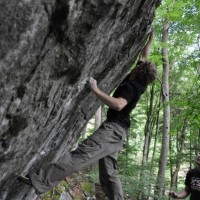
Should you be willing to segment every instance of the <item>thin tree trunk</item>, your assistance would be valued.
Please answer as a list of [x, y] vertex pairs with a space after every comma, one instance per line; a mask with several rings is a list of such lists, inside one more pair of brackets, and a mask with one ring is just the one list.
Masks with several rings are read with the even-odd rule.
[[[152, 156], [151, 161], [150, 173], [150, 177], [153, 177], [154, 169], [155, 151], [156, 153], [157, 147], [157, 139], [159, 127], [159, 120], [160, 114], [161, 98], [161, 93], [160, 93], [158, 105], [158, 110], [156, 116], [156, 128], [155, 133], [154, 144]], [[148, 199], [146, 200], [148, 200], [151, 193], [151, 188], [152, 184], [151, 183], [153, 182], [149, 183], [148, 190]]]
[[190, 170], [192, 167], [192, 142], [191, 129], [190, 132]]
[[[95, 114], [95, 121], [94, 128], [95, 126], [95, 131], [99, 128], [102, 122], [102, 106], [100, 106], [97, 110]], [[99, 169], [98, 168], [98, 167], [97, 163], [92, 163], [90, 166], [90, 171], [95, 170]], [[91, 185], [92, 192], [95, 193], [96, 189], [96, 185], [95, 181], [92, 180]]]
[[150, 144], [152, 129], [151, 130], [152, 124], [152, 111], [153, 107], [154, 93], [154, 86], [152, 86], [150, 93], [150, 103], [149, 108], [147, 112], [147, 118], [145, 128], [145, 140], [143, 149], [143, 153], [142, 166], [146, 166], [148, 160], [148, 156]]
[[[141, 171], [140, 180], [144, 180], [146, 167], [148, 161], [149, 147], [150, 149], [151, 136], [153, 127], [152, 122], [153, 124], [153, 109], [154, 91], [154, 84], [151, 88], [150, 92], [149, 107], [147, 109], [147, 118], [145, 126], [145, 138], [143, 150], [142, 166]], [[145, 191], [146, 191], [145, 187], [146, 182], [143, 182], [143, 187], [142, 185], [141, 190], [139, 195], [139, 199], [144, 200], [146, 198], [147, 198], [144, 192]]]
[[[102, 106], [100, 106], [97, 110], [94, 117], [95, 117], [94, 126], [95, 131], [94, 129], [95, 132], [100, 126], [102, 122]], [[95, 168], [97, 163], [92, 163], [90, 166], [90, 170], [96, 169]]]
[[98, 129], [102, 122], [102, 106], [100, 106], [96, 112], [95, 115], [95, 130], [97, 130]]
[[198, 129], [197, 132], [196, 137], [197, 135], [197, 137], [194, 144], [195, 146], [194, 145], [195, 152], [196, 157], [197, 156], [199, 152], [200, 136], [200, 129]]
[[129, 141], [130, 129], [129, 129], [126, 135], [126, 160], [125, 161], [126, 165], [128, 165], [129, 153], [129, 145], [130, 147]]
[[[180, 147], [177, 146], [178, 156], [177, 154], [178, 159], [180, 154], [181, 155], [183, 152], [185, 145], [186, 132], [187, 124], [187, 119], [184, 119], [183, 127], [182, 127], [180, 139]], [[180, 163], [182, 163], [178, 160], [177, 159], [176, 166], [176, 167], [174, 171], [172, 170], [170, 171], [172, 172], [171, 175], [171, 188], [177, 187], [177, 181], [178, 175], [180, 168]], [[172, 164], [171, 163], [171, 167], [172, 169]]]
[[[168, 82], [169, 76], [169, 68], [168, 51], [166, 47], [162, 47], [163, 65], [163, 75], [162, 80], [163, 100], [164, 107], [163, 116], [163, 129], [162, 144], [160, 157], [159, 168], [157, 178], [157, 185], [155, 193], [155, 199], [161, 200], [163, 195], [164, 187], [165, 173], [167, 161], [168, 152], [169, 148], [169, 140], [170, 120], [170, 107], [168, 103], [169, 103], [169, 80]], [[163, 29], [162, 42], [167, 45], [168, 39], [168, 34], [169, 22], [165, 19]]]

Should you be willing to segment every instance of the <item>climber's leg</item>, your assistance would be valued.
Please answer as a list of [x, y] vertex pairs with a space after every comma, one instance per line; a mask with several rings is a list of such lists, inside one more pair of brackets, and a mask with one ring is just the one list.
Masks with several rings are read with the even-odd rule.
[[94, 162], [108, 155], [119, 151], [122, 145], [125, 136], [126, 130], [116, 123], [104, 122], [96, 132], [88, 138], [81, 144], [78, 147], [75, 151], [71, 152], [66, 152], [64, 156], [60, 157], [58, 161], [42, 166], [39, 170], [35, 172], [30, 174], [31, 181], [34, 187], [38, 193], [43, 193], [47, 191], [56, 185], [66, 177], [71, 174], [77, 170]]
[[109, 155], [99, 160], [99, 177], [102, 188], [109, 200], [123, 200], [123, 192], [120, 180], [118, 176], [117, 169], [117, 154], [119, 153], [115, 153], [110, 155]]

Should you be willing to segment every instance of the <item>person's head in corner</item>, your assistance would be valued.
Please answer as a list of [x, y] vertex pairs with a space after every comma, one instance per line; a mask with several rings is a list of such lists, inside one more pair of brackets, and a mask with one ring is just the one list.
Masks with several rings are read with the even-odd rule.
[[133, 81], [139, 82], [140, 84], [145, 85], [151, 84], [157, 77], [157, 68], [155, 64], [151, 62], [147, 61], [143, 62], [142, 62], [134, 68], [130, 74], [130, 80]]

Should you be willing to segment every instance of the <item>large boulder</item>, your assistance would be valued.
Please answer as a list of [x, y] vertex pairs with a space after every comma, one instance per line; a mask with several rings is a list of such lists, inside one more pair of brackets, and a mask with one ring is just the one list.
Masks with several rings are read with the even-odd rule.
[[70, 150], [81, 134], [86, 124], [101, 103], [89, 90], [87, 82], [90, 76], [94, 77], [102, 90], [108, 93], [114, 89], [127, 74], [130, 67], [134, 62], [143, 45], [151, 26], [156, 8], [161, 0], [76, 0], [1, 0], [0, 25], [0, 149], [0, 199], [14, 200], [31, 199], [36, 199], [37, 195], [27, 186], [19, 184], [16, 179], [19, 174], [26, 174], [35, 167], [40, 165], [47, 160], [56, 159], [66, 148]]

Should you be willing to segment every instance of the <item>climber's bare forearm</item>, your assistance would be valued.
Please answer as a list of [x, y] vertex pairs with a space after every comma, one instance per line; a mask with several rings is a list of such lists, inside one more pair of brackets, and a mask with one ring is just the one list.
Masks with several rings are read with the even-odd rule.
[[119, 98], [112, 97], [108, 95], [102, 91], [98, 88], [96, 80], [92, 78], [91, 77], [89, 81], [90, 83], [90, 88], [93, 93], [106, 105], [111, 108], [118, 111], [122, 110], [127, 104], [127, 102], [124, 98], [118, 97]]

